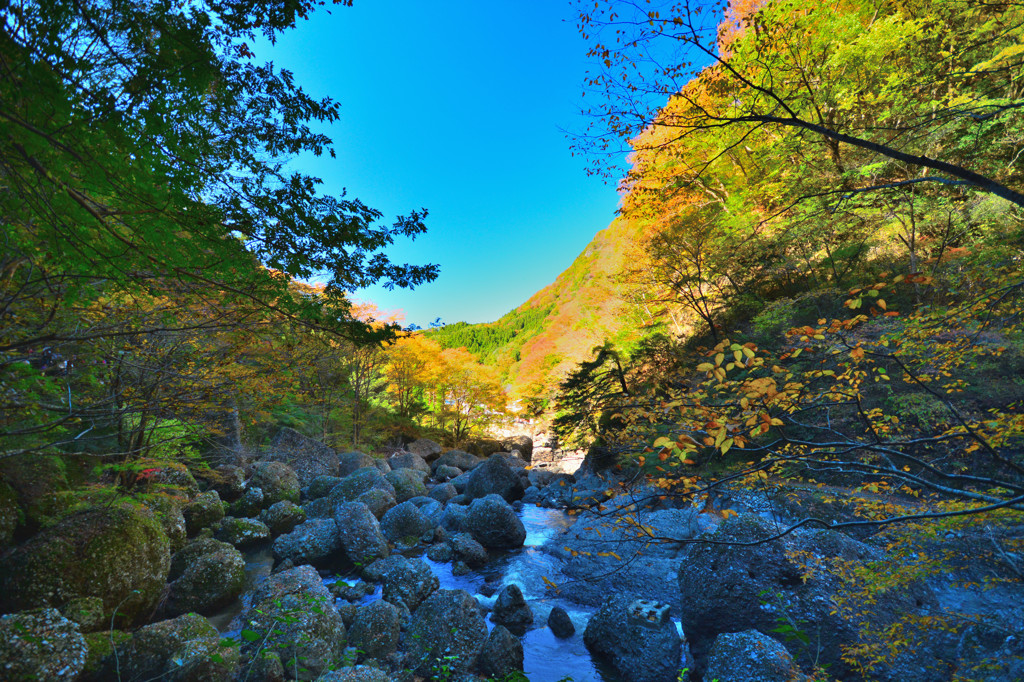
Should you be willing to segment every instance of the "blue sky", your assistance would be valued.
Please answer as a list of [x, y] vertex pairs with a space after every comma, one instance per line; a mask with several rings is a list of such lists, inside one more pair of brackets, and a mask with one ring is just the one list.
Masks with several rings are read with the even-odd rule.
[[580, 114], [587, 48], [576, 30], [574, 10], [568, 0], [356, 0], [354, 7], [321, 8], [296, 29], [283, 35], [274, 46], [256, 46], [257, 58], [291, 70], [312, 96], [330, 96], [341, 103], [341, 119], [326, 130], [334, 140], [338, 159], [302, 159], [294, 164], [324, 179], [326, 192], [342, 190], [384, 213], [386, 221], [414, 209], [429, 209], [428, 234], [390, 249], [394, 261], [441, 264], [440, 278], [413, 291], [370, 289], [356, 295], [385, 309], [404, 309], [407, 321], [425, 326], [439, 316], [446, 323], [492, 321], [523, 302], [563, 271], [596, 233], [612, 220], [619, 200], [614, 186], [586, 175], [587, 159], [573, 156], [565, 130], [582, 131], [588, 121]]

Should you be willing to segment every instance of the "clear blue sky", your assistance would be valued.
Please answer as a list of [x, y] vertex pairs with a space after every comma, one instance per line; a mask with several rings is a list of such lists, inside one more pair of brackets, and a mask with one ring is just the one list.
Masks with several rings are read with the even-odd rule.
[[614, 186], [586, 175], [587, 159], [573, 156], [564, 129], [583, 131], [587, 121], [580, 113], [587, 49], [577, 31], [573, 9], [567, 0], [356, 0], [354, 7], [323, 7], [273, 45], [256, 46], [257, 57], [293, 71], [310, 95], [331, 97], [341, 103], [341, 119], [327, 130], [336, 143], [337, 159], [301, 159], [302, 169], [325, 179], [325, 191], [347, 193], [384, 212], [386, 221], [414, 209], [429, 209], [428, 234], [388, 251], [396, 262], [439, 263], [442, 271], [437, 281], [411, 291], [376, 288], [356, 294], [384, 309], [404, 309], [407, 322], [425, 326], [439, 316], [446, 323], [492, 321], [522, 303], [566, 268], [595, 234], [612, 220], [619, 200]]

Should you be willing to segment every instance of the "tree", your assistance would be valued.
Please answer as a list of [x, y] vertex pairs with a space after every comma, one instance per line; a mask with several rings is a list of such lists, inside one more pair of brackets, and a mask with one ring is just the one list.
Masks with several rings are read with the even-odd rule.
[[[337, 119], [338, 105], [330, 99], [314, 99], [295, 83], [291, 73], [255, 62], [249, 45], [259, 34], [272, 41], [323, 2], [298, 0], [270, 5], [257, 2], [135, 3], [37, 1], [9, 2], [0, 12], [5, 29], [0, 37], [0, 219], [4, 226], [0, 262], [0, 380], [16, 388], [3, 409], [4, 423], [34, 424], [45, 432], [52, 420], [38, 414], [33, 391], [51, 380], [28, 362], [37, 352], [69, 357], [92, 344], [121, 339], [131, 341], [177, 334], [220, 334], [242, 326], [257, 329], [285, 320], [362, 343], [394, 337], [396, 325], [367, 325], [354, 314], [345, 292], [379, 281], [389, 286], [412, 286], [435, 278], [437, 267], [393, 264], [383, 251], [397, 237], [423, 233], [425, 211], [416, 211], [384, 227], [374, 224], [382, 215], [355, 199], [321, 194], [319, 179], [284, 168], [290, 157], [304, 152], [333, 154], [329, 138], [310, 127]], [[126, 329], [121, 318], [101, 314], [107, 301], [161, 300]], [[329, 283], [316, 294], [296, 290], [292, 281], [327, 272]], [[35, 439], [33, 447], [66, 443], [69, 435]], [[77, 418], [70, 399], [64, 425]], [[40, 389], [61, 398], [63, 386]], [[4, 445], [4, 454], [24, 448]]]
[[[967, 188], [993, 194], [1022, 207], [1024, 196], [1013, 187], [1016, 171], [995, 161], [1017, 137], [1010, 132], [1024, 103], [1017, 84], [1022, 64], [1019, 48], [1024, 8], [1013, 2], [925, 0], [879, 6], [854, 0], [829, 7], [787, 0], [735, 4], [721, 25], [723, 3], [606, 1], [580, 4], [580, 29], [592, 45], [588, 54], [604, 66], [587, 78], [588, 92], [596, 94], [600, 102], [590, 110], [596, 121], [578, 146], [592, 152], [614, 151], [616, 143], [632, 141], [636, 149], [656, 153], [692, 136], [719, 135], [719, 147], [710, 159], [677, 158], [684, 183], [692, 182], [732, 152], [743, 156], [749, 136], [768, 135], [826, 148], [842, 183], [833, 189], [835, 199], [883, 187], [928, 184]], [[895, 169], [897, 177], [878, 182], [879, 171]]]

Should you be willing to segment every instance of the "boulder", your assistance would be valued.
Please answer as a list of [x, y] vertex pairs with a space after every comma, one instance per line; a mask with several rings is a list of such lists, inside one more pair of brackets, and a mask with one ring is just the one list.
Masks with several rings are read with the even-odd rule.
[[512, 508], [502, 497], [493, 494], [482, 498], [473, 500], [468, 509], [463, 525], [465, 531], [470, 533], [480, 544], [489, 549], [509, 549], [523, 546], [526, 536], [525, 527]]
[[0, 479], [0, 551], [13, 543], [15, 530], [24, 521], [24, 515], [18, 504], [16, 491], [4, 481]]
[[[712, 642], [720, 634], [754, 629], [769, 633], [783, 622], [812, 624], [813, 631], [804, 634], [811, 640], [793, 651], [801, 665], [827, 665], [831, 674], [842, 677], [856, 674], [842, 656], [843, 648], [859, 643], [864, 619], [876, 633], [922, 605], [935, 601], [930, 593], [920, 586], [909, 589], [891, 589], [861, 616], [845, 617], [836, 600], [844, 583], [828, 569], [829, 563], [836, 560], [850, 567], [883, 558], [880, 551], [840, 533], [827, 530], [798, 530], [776, 540], [751, 545], [729, 544], [758, 542], [777, 534], [777, 526], [753, 514], [736, 516], [725, 520], [709, 538], [719, 544], [691, 544], [678, 570], [682, 625], [690, 641], [698, 668], [705, 666]], [[916, 669], [933, 668], [935, 651], [922, 647], [907, 654], [912, 660], [902, 662]], [[895, 681], [906, 676], [896, 668], [874, 671], [875, 679]], [[919, 680], [940, 679], [924, 675]]]
[[171, 552], [179, 550], [186, 544], [188, 538], [187, 527], [180, 500], [170, 496], [158, 493], [146, 497], [142, 502], [154, 515], [159, 522], [168, 538]]
[[230, 505], [228, 510], [231, 516], [242, 518], [249, 518], [257, 516], [265, 506], [265, 497], [262, 489], [254, 486], [248, 486], [244, 494], [237, 500]]
[[276, 562], [290, 560], [294, 565], [311, 564], [319, 566], [326, 566], [341, 558], [342, 545], [336, 521], [332, 518], [328, 519], [309, 519], [295, 528], [292, 532], [280, 536], [273, 542], [273, 554]]
[[379, 600], [358, 609], [348, 633], [349, 645], [355, 647], [362, 652], [361, 658], [383, 660], [397, 651], [401, 630], [401, 611], [388, 601]]
[[450, 450], [441, 456], [431, 464], [432, 470], [436, 473], [440, 467], [445, 466], [458, 469], [462, 472], [466, 472], [470, 471], [483, 462], [484, 460], [467, 452], [459, 450]]
[[522, 635], [528, 626], [532, 625], [534, 618], [531, 608], [526, 602], [520, 589], [516, 584], [512, 583], [502, 588], [497, 597], [491, 616], [493, 622], [506, 626], [513, 632]]
[[406, 449], [410, 452], [419, 456], [428, 462], [435, 460], [441, 454], [442, 448], [438, 443], [428, 439], [420, 438], [407, 445]]
[[275, 537], [289, 532], [306, 520], [306, 513], [303, 508], [286, 499], [275, 503], [261, 512], [260, 519], [270, 530], [271, 535]]
[[400, 503], [408, 500], [414, 497], [427, 495], [427, 489], [424, 483], [424, 473], [418, 470], [405, 468], [406, 469], [396, 469], [386, 474], [386, 478], [392, 485], [394, 489], [396, 501]]
[[388, 510], [381, 519], [380, 527], [388, 541], [397, 545], [408, 546], [415, 546], [425, 534], [433, 530], [436, 526], [412, 501], [406, 501]]
[[152, 470], [148, 477], [148, 484], [152, 490], [165, 493], [187, 499], [193, 498], [200, 493], [200, 488], [195, 478], [185, 464], [163, 462], [159, 467]]
[[455, 488], [449, 483], [444, 483], [434, 487], [428, 494], [429, 497], [443, 504], [448, 502], [458, 494]]
[[490, 632], [479, 655], [479, 670], [495, 679], [506, 679], [516, 671], [522, 671], [524, 663], [524, 652], [522, 642], [505, 627], [498, 625]]
[[396, 500], [394, 494], [390, 491], [384, 488], [373, 488], [356, 497], [355, 501], [366, 505], [378, 520], [382, 518], [387, 511], [396, 505]]
[[72, 501], [64, 493], [69, 487], [64, 460], [59, 457], [32, 453], [5, 457], [0, 460], [0, 481], [9, 486], [9, 492], [5, 495], [6, 525], [17, 530], [17, 534], [23, 537], [36, 532], [43, 526], [53, 522], [68, 510]]
[[531, 461], [534, 444], [532, 437], [525, 435], [516, 435], [505, 439], [501, 443], [503, 449], [509, 452], [518, 452], [520, 457], [527, 462]]
[[452, 466], [444, 465], [440, 465], [433, 471], [432, 478], [438, 482], [447, 482], [460, 476], [464, 473], [462, 470]]
[[[282, 427], [271, 443], [272, 454], [270, 456], [273, 460], [287, 464], [297, 475], [300, 487], [308, 486], [319, 475], [336, 475], [339, 467], [339, 456], [332, 448], [318, 441], [307, 437], [291, 428]], [[295, 498], [292, 502], [299, 502]]]
[[61, 615], [77, 624], [83, 634], [90, 633], [101, 629], [107, 625], [103, 619], [103, 601], [98, 597], [82, 597], [72, 600], [60, 608]]
[[213, 474], [208, 477], [213, 489], [217, 492], [223, 502], [233, 502], [243, 495], [245, 491], [245, 474], [243, 469], [237, 466], [229, 464], [225, 464], [217, 467], [213, 470]]
[[415, 611], [420, 604], [439, 588], [439, 580], [433, 573], [427, 563], [420, 559], [409, 560], [399, 556], [382, 575], [383, 588], [382, 595], [384, 600], [396, 605], [404, 605], [410, 612]]
[[472, 470], [464, 493], [471, 499], [476, 499], [495, 494], [500, 496], [509, 502], [521, 499], [524, 493], [524, 489], [518, 474], [505, 458], [496, 456], [488, 459], [481, 465]]
[[621, 674], [634, 682], [675, 682], [678, 678], [682, 649], [682, 642], [675, 625], [669, 616], [669, 606], [660, 603], [634, 599], [622, 594], [611, 597], [588, 622], [584, 635], [584, 642], [591, 652], [606, 659]]
[[399, 452], [388, 458], [387, 461], [392, 471], [403, 469], [412, 469], [421, 472], [426, 475], [429, 475], [431, 468], [424, 458], [414, 453], [408, 452]]
[[426, 553], [427, 558], [434, 562], [445, 563], [452, 561], [454, 557], [452, 549], [449, 545], [442, 543], [437, 543], [430, 546]]
[[472, 473], [473, 472], [467, 472], [450, 480], [449, 482], [456, 490], [460, 495], [464, 495], [468, 486]]
[[421, 513], [429, 519], [434, 527], [440, 525], [444, 512], [444, 507], [442, 503], [428, 496], [420, 496], [409, 499], [408, 501], [417, 507]]
[[182, 509], [186, 525], [187, 534], [192, 537], [202, 529], [210, 526], [221, 520], [225, 515], [224, 505], [216, 491], [209, 491], [198, 495]]
[[721, 634], [716, 637], [711, 647], [705, 674], [705, 679], [716, 679], [720, 682], [791, 682], [810, 681], [800, 671], [788, 650], [779, 642], [755, 630], [749, 630], [742, 632]]
[[101, 679], [99, 676], [106, 668], [114, 651], [123, 647], [131, 638], [131, 633], [119, 630], [93, 632], [85, 635], [88, 652], [85, 666], [77, 682], [93, 682]]
[[338, 476], [328, 475], [324, 475], [314, 478], [307, 488], [307, 497], [312, 500], [321, 498], [327, 496], [334, 487], [342, 482], [343, 478]]
[[407, 632], [408, 666], [423, 676], [430, 676], [442, 662], [450, 665], [452, 673], [463, 673], [475, 667], [480, 652], [488, 635], [486, 624], [479, 611], [478, 603], [470, 594], [462, 590], [438, 590], [425, 600], [414, 613]]
[[289, 466], [283, 462], [271, 461], [256, 464], [251, 478], [249, 482], [249, 486], [260, 488], [264, 495], [263, 504], [264, 508], [282, 500], [287, 500], [297, 504], [300, 500], [300, 483], [296, 472]]
[[272, 536], [271, 532], [267, 525], [257, 519], [230, 517], [225, 517], [221, 522], [215, 533], [215, 538], [239, 548], [248, 548], [270, 540]]
[[152, 612], [163, 590], [170, 566], [169, 540], [151, 512], [127, 505], [88, 508], [66, 517], [55, 525], [42, 531], [25, 543], [0, 558], [0, 611], [12, 612], [48, 606], [58, 607], [78, 598], [94, 596], [103, 599], [104, 618], [108, 623], [113, 616], [116, 623], [131, 623]]
[[280, 657], [289, 678], [301, 680], [316, 680], [341, 659], [346, 643], [346, 630], [340, 615], [333, 607], [333, 599], [315, 570], [309, 566], [302, 566], [272, 575], [256, 587], [245, 602], [252, 605], [242, 615], [243, 634], [247, 631], [252, 635], [243, 635], [242, 653], [250, 657], [261, 651], [273, 652]]
[[12, 682], [41, 682], [74, 681], [85, 667], [88, 650], [86, 642], [77, 625], [52, 608], [43, 608], [0, 617], [0, 669], [3, 679]]
[[362, 468], [375, 467], [375, 458], [361, 452], [354, 451], [339, 454], [339, 463], [337, 475], [343, 478], [348, 476]]
[[452, 503], [449, 503], [444, 509], [439, 526], [446, 531], [451, 532], [461, 532], [465, 524], [468, 513], [468, 507]]
[[332, 518], [334, 510], [337, 505], [331, 501], [329, 497], [323, 497], [316, 499], [307, 501], [302, 508], [306, 516], [306, 520], [317, 518]]
[[556, 637], [565, 639], [571, 637], [575, 634], [575, 627], [571, 619], [565, 609], [559, 606], [554, 606], [550, 612], [547, 621], [547, 625]]
[[177, 618], [148, 625], [136, 631], [128, 641], [117, 647], [116, 656], [108, 657], [99, 679], [111, 679], [123, 682], [143, 682], [156, 679], [172, 682], [227, 682], [232, 679], [238, 662], [238, 649], [220, 647], [221, 638], [217, 630], [206, 618], [194, 613], [188, 613]]
[[368, 665], [357, 665], [350, 668], [345, 668], [330, 672], [319, 678], [319, 682], [393, 682], [396, 678], [392, 677], [382, 670]]
[[458, 560], [464, 562], [469, 568], [481, 568], [487, 561], [488, 557], [486, 549], [468, 533], [453, 533], [447, 540], [447, 545], [451, 548], [453, 556]]
[[[212, 540], [197, 542], [176, 555], [173, 564], [175, 569], [173, 582], [169, 584], [165, 612], [171, 616], [192, 612], [210, 615], [228, 604], [240, 595], [244, 587], [246, 578], [244, 558], [240, 552], [229, 544]], [[184, 552], [184, 557], [178, 558]]]
[[334, 517], [342, 549], [350, 562], [357, 566], [364, 566], [377, 559], [388, 556], [388, 546], [377, 519], [366, 505], [360, 502], [352, 502], [340, 505], [336, 508]]
[[360, 469], [347, 476], [337, 485], [332, 489], [328, 496], [333, 504], [355, 501], [359, 496], [373, 489], [381, 489], [395, 496], [395, 491], [394, 487], [377, 468], [372, 466]]
[[503, 447], [500, 441], [493, 439], [474, 439], [465, 444], [465, 451], [482, 458], [486, 458], [495, 453], [503, 451]]

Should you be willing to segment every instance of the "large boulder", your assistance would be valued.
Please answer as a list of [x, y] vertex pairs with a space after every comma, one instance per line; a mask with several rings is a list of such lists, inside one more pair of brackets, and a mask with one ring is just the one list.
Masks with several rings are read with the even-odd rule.
[[420, 438], [407, 445], [406, 449], [410, 452], [419, 456], [428, 462], [435, 460], [441, 453], [442, 449], [439, 444], [431, 440], [424, 438]]
[[224, 506], [217, 492], [212, 490], [198, 495], [182, 509], [186, 525], [187, 534], [192, 537], [201, 530], [218, 522], [225, 516]]
[[9, 682], [44, 682], [73, 681], [85, 667], [88, 649], [85, 639], [80, 632], [77, 624], [65, 618], [56, 609], [44, 608], [0, 617], [0, 677]]
[[388, 510], [381, 519], [381, 528], [386, 538], [394, 544], [405, 546], [412, 546], [418, 543], [422, 536], [435, 528], [437, 524], [421, 512], [419, 508], [411, 501], [406, 501]]
[[351, 627], [348, 631], [349, 645], [359, 650], [363, 659], [375, 659], [382, 661], [397, 651], [401, 630], [401, 611], [388, 601], [380, 600], [358, 609]]
[[287, 500], [298, 504], [300, 500], [300, 483], [296, 472], [289, 466], [283, 462], [271, 461], [256, 464], [249, 482], [249, 486], [260, 488], [263, 493], [263, 508], [267, 507], [279, 501]]
[[411, 469], [422, 472], [425, 475], [430, 473], [431, 467], [424, 458], [414, 453], [408, 452], [398, 452], [387, 459], [392, 471], [403, 469]]
[[376, 517], [366, 505], [360, 502], [351, 502], [340, 505], [336, 508], [334, 518], [343, 551], [350, 562], [357, 566], [364, 566], [377, 559], [388, 556], [388, 546]]
[[104, 671], [99, 679], [115, 679], [121, 682], [144, 682], [157, 679], [172, 682], [226, 682], [232, 679], [238, 660], [238, 649], [220, 647], [221, 638], [217, 630], [206, 618], [194, 613], [188, 613], [177, 618], [148, 625], [136, 631], [128, 641], [117, 648], [115, 656], [108, 657]]
[[485, 674], [490, 676], [494, 679], [506, 679], [517, 671], [522, 671], [524, 663], [524, 652], [522, 642], [505, 627], [498, 625], [490, 633], [479, 655], [479, 669]]
[[257, 516], [266, 505], [263, 490], [258, 487], [249, 485], [242, 496], [229, 505], [228, 510], [231, 516], [242, 518], [248, 518]]
[[724, 633], [717, 636], [711, 648], [705, 675], [705, 679], [716, 679], [720, 682], [801, 682], [810, 679], [803, 675], [789, 652], [782, 644], [768, 636], [755, 630], [734, 633]]
[[273, 554], [276, 562], [290, 560], [294, 565], [310, 564], [321, 566], [330, 565], [340, 558], [342, 546], [337, 524], [333, 518], [315, 518], [297, 526], [292, 532], [280, 536], [273, 542]]
[[0, 481], [5, 482], [13, 493], [15, 499], [11, 500], [8, 493], [6, 505], [9, 525], [13, 523], [22, 537], [37, 532], [39, 528], [51, 522], [67, 511], [71, 503], [65, 492], [69, 489], [65, 462], [61, 457], [31, 453], [0, 458]]
[[339, 454], [339, 463], [337, 475], [344, 478], [362, 468], [375, 467], [374, 458], [364, 453], [355, 451]]
[[394, 682], [395, 679], [383, 670], [369, 665], [357, 665], [352, 667], [333, 671], [327, 673], [318, 679], [318, 682]]
[[509, 549], [523, 546], [526, 536], [525, 527], [512, 508], [501, 496], [492, 494], [480, 499], [473, 500], [466, 513], [462, 529], [470, 533], [483, 547], [495, 549]]
[[286, 499], [275, 503], [261, 512], [260, 519], [268, 528], [274, 537], [287, 533], [306, 520], [306, 513], [303, 508]]
[[524, 488], [518, 472], [511, 466], [506, 458], [496, 456], [488, 459], [481, 465], [472, 470], [465, 492], [468, 498], [473, 499], [482, 498], [495, 493], [510, 502], [523, 498]]
[[452, 673], [462, 673], [474, 668], [479, 654], [488, 635], [486, 624], [479, 611], [479, 605], [470, 594], [462, 590], [438, 590], [425, 600], [415, 612], [407, 632], [408, 666], [423, 676], [429, 676], [436, 671], [441, 664], [449, 664]]
[[503, 449], [509, 452], [518, 452], [520, 457], [527, 462], [531, 461], [534, 444], [532, 437], [525, 435], [516, 435], [505, 439], [502, 442]]
[[455, 559], [463, 562], [470, 568], [482, 568], [489, 558], [486, 549], [468, 533], [461, 532], [451, 534], [447, 539], [447, 546], [450, 547], [452, 554]]
[[161, 526], [149, 511], [127, 505], [88, 508], [65, 518], [0, 558], [0, 610], [10, 612], [48, 606], [59, 607], [77, 598], [94, 596], [103, 599], [104, 618], [119, 623], [131, 623], [152, 612], [163, 591], [170, 565], [169, 541]]
[[215, 468], [207, 477], [213, 489], [216, 490], [222, 500], [228, 502], [233, 502], [243, 495], [245, 491], [245, 473], [241, 467], [230, 464], [224, 464]]
[[327, 496], [334, 487], [342, 482], [343, 478], [338, 476], [323, 475], [314, 478], [307, 488], [307, 495], [310, 500], [318, 499]]
[[402, 557], [398, 557], [390, 562], [382, 577], [383, 586], [382, 595], [383, 599], [397, 605], [403, 605], [411, 611], [415, 611], [420, 604], [439, 588], [439, 581], [432, 571], [427, 563], [420, 559], [409, 560]]
[[465, 445], [465, 451], [482, 458], [488, 458], [493, 454], [503, 451], [503, 445], [499, 440], [482, 438], [469, 441]]
[[155, 493], [146, 497], [142, 502], [154, 515], [161, 525], [170, 542], [170, 548], [172, 552], [180, 549], [187, 543], [187, 527], [182, 508], [182, 503], [178, 498], [159, 493]]
[[176, 554], [172, 566], [172, 577], [165, 606], [167, 614], [172, 616], [193, 612], [210, 615], [228, 604], [240, 595], [245, 585], [245, 559], [239, 551], [229, 544], [213, 540], [199, 540]]
[[395, 496], [395, 488], [376, 467], [371, 466], [359, 469], [347, 476], [331, 490], [328, 497], [333, 504], [339, 504], [354, 501], [361, 495], [373, 489], [381, 489]]
[[518, 585], [511, 583], [502, 588], [497, 597], [491, 616], [492, 621], [506, 627], [516, 634], [522, 635], [528, 626], [532, 625], [534, 618], [531, 608], [526, 602]]
[[[272, 536], [270, 529], [265, 523], [256, 519], [232, 517], [225, 517], [218, 526], [215, 535], [217, 539], [239, 548], [248, 548], [269, 541]], [[286, 501], [282, 503], [293, 504]]]
[[436, 500], [442, 504], [449, 502], [453, 498], [457, 496], [458, 494], [454, 486], [449, 483], [441, 483], [430, 490], [428, 494], [429, 497]]
[[442, 455], [436, 460], [431, 465], [432, 470], [436, 472], [441, 466], [446, 466], [456, 468], [464, 472], [470, 471], [480, 465], [484, 460], [464, 451], [458, 450], [450, 450]]
[[247, 601], [252, 606], [242, 615], [243, 635], [242, 653], [249, 657], [265, 651], [278, 654], [289, 678], [301, 680], [316, 680], [340, 660], [346, 645], [346, 630], [341, 617], [333, 605], [333, 598], [314, 569], [309, 566], [302, 566], [271, 575], [254, 589]]
[[[682, 625], [690, 641], [698, 668], [705, 666], [712, 642], [721, 634], [754, 629], [769, 633], [784, 623], [810, 624], [811, 631], [802, 634], [810, 640], [792, 652], [803, 665], [828, 665], [830, 673], [842, 677], [857, 674], [842, 657], [844, 647], [859, 644], [864, 625], [877, 632], [935, 599], [922, 587], [889, 589], [883, 598], [862, 609], [865, 614], [853, 615], [839, 606], [843, 581], [829, 569], [831, 565], [855, 566], [883, 558], [880, 550], [830, 530], [798, 530], [768, 542], [779, 531], [775, 525], [753, 514], [727, 518], [708, 539], [715, 543], [691, 544], [678, 569]], [[922, 646], [895, 668], [873, 671], [877, 680], [905, 680], [905, 666], [921, 670], [931, 667], [936, 652]], [[937, 670], [932, 676], [921, 673], [920, 682], [939, 678]]]
[[681, 638], [669, 615], [669, 606], [660, 603], [637, 600], [621, 594], [609, 598], [599, 610], [588, 622], [584, 635], [584, 642], [591, 652], [604, 658], [624, 676], [635, 682], [674, 682], [678, 679], [682, 650]]
[[355, 498], [355, 501], [366, 505], [379, 521], [387, 511], [397, 504], [394, 493], [384, 488], [373, 488], [361, 494]]
[[414, 469], [404, 468], [394, 470], [386, 474], [386, 478], [392, 485], [394, 489], [396, 501], [400, 503], [408, 500], [414, 497], [424, 496], [428, 493], [424, 480], [425, 474], [421, 471]]
[[339, 456], [332, 448], [318, 441], [307, 437], [291, 428], [282, 427], [271, 443], [271, 459], [285, 463], [295, 472], [302, 487], [308, 486], [317, 476], [328, 475], [332, 476], [338, 474]]

